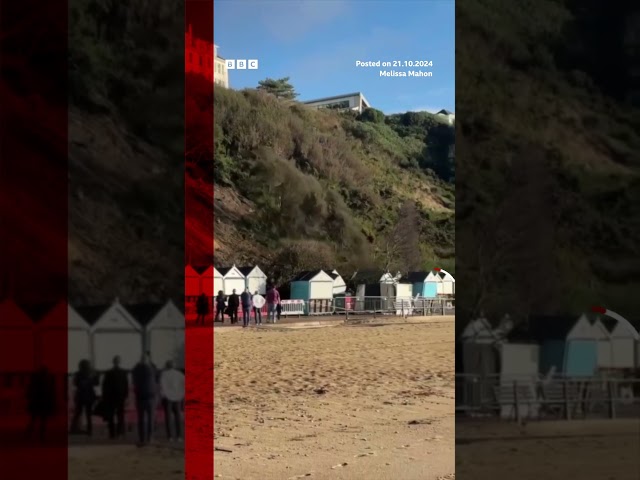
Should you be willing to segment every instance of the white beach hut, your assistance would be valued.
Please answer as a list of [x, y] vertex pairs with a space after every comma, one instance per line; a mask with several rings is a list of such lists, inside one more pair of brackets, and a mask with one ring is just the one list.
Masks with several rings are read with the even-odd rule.
[[116, 299], [110, 306], [81, 307], [77, 308], [78, 313], [84, 317], [87, 322], [91, 324], [92, 348], [94, 356], [94, 365], [97, 370], [103, 371], [111, 368], [113, 359], [116, 355], [120, 356], [122, 369], [132, 369], [139, 361], [143, 352], [143, 328], [127, 309]]
[[437, 283], [438, 295], [455, 295], [455, 280], [453, 276], [447, 272], [440, 270], [437, 273], [441, 280], [441, 282]]
[[223, 278], [219, 271], [212, 265], [203, 269], [203, 270], [200, 276], [201, 278], [201, 291], [208, 297], [214, 297], [217, 293], [216, 286], [222, 286]]
[[150, 352], [152, 361], [161, 369], [169, 359], [174, 361], [176, 367], [182, 369], [184, 365], [185, 323], [184, 313], [170, 300], [165, 304], [160, 306], [133, 306], [127, 308], [135, 317], [138, 310], [144, 319], [145, 337], [145, 350]]
[[33, 371], [36, 364], [35, 349], [35, 326], [33, 321], [13, 300], [7, 299], [0, 303], [0, 372], [24, 373]]
[[252, 295], [257, 291], [261, 295], [265, 295], [267, 286], [267, 275], [257, 266], [248, 266], [246, 267], [240, 267], [238, 270], [244, 275], [245, 279], [245, 288], [248, 288]]
[[74, 317], [72, 318], [72, 308], [65, 302], [59, 302], [48, 309], [36, 324], [36, 336], [37, 358], [51, 370], [57, 373], [71, 373], [76, 371], [79, 361], [83, 359], [91, 361], [89, 327], [84, 320], [78, 316], [77, 312], [73, 311]]
[[201, 277], [194, 267], [188, 264], [185, 268], [185, 297], [190, 300], [192, 300], [199, 296], [201, 292]]
[[335, 268], [329, 275], [333, 278], [333, 296], [345, 294], [347, 289], [346, 284], [342, 276], [338, 272]]
[[90, 325], [87, 322], [72, 306], [68, 306], [68, 328], [67, 332], [68, 358], [68, 373], [76, 372], [80, 361], [86, 359], [90, 361], [93, 366], [95, 363], [92, 350], [91, 333]]
[[223, 290], [225, 295], [231, 295], [234, 289], [238, 295], [242, 293], [246, 287], [245, 286], [245, 278], [241, 271], [234, 265], [231, 267], [220, 268], [219, 271], [223, 278]]

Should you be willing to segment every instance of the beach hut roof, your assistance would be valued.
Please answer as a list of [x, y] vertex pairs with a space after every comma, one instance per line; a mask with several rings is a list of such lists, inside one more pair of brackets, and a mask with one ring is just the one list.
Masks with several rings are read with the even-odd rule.
[[220, 274], [224, 277], [226, 277], [231, 271], [235, 270], [241, 274], [245, 275], [234, 265], [230, 267], [225, 267], [219, 268], [217, 269]]
[[455, 282], [455, 280], [453, 276], [451, 274], [440, 271], [436, 274], [444, 281], [451, 282]]
[[39, 303], [20, 303], [18, 306], [32, 321], [37, 323], [41, 321], [47, 314], [53, 310], [56, 306], [58, 302], [43, 302]]
[[197, 270], [191, 265], [186, 265], [185, 268], [185, 274], [186, 276], [190, 276], [194, 274], [198, 274]]
[[[170, 328], [184, 328], [184, 311], [176, 305], [173, 301], [169, 300], [166, 304], [162, 305], [160, 309], [154, 314], [146, 325], [149, 328], [153, 327]], [[177, 313], [178, 315], [172, 315], [171, 313]]]
[[0, 325], [8, 327], [30, 328], [34, 326], [34, 322], [29, 317], [20, 306], [10, 299], [6, 299], [0, 303]]
[[251, 274], [261, 274], [266, 276], [262, 270], [256, 265], [257, 266], [251, 266], [239, 267], [238, 270], [246, 277], [250, 275]]
[[310, 271], [306, 271], [300, 272], [300, 273], [293, 277], [292, 282], [297, 281], [310, 281], [312, 280], [319, 275], [325, 273], [323, 270], [314, 270]]
[[155, 303], [139, 303], [137, 304], [130, 304], [124, 305], [125, 308], [134, 318], [141, 326], [145, 326], [149, 324], [156, 316], [160, 312], [164, 306], [163, 304]]
[[197, 265], [193, 266], [194, 271], [199, 275], [201, 275], [206, 271], [211, 268], [211, 265]]
[[112, 305], [106, 305], [101, 305], [79, 306], [75, 308], [76, 312], [92, 327], [111, 306]]

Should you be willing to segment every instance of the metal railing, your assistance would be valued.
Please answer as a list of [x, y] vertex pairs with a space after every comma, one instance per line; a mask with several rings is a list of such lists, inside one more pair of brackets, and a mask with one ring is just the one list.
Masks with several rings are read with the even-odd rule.
[[594, 418], [640, 418], [640, 378], [601, 377], [571, 378], [565, 377], [543, 378], [536, 376], [513, 376], [456, 374], [455, 388], [456, 404], [456, 413], [473, 417], [497, 417], [507, 420], [527, 420]]
[[[281, 316], [288, 316], [349, 315], [394, 315], [406, 317], [414, 315], [426, 316], [455, 315], [455, 299], [451, 297], [445, 297], [434, 299], [407, 297], [392, 297], [376, 296], [359, 297], [352, 296], [348, 297], [336, 297], [332, 299], [282, 300]], [[188, 301], [185, 308], [187, 319], [193, 319], [196, 315], [195, 301]], [[208, 318], [215, 314], [215, 305], [210, 305]], [[263, 320], [267, 315], [267, 305], [260, 310]], [[242, 319], [242, 305], [238, 310], [238, 317]], [[250, 317], [254, 319], [254, 312], [251, 308]]]

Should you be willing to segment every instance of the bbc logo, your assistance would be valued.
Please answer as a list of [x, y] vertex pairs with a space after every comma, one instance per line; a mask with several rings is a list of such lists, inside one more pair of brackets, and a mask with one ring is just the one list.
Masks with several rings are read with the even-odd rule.
[[249, 59], [251, 60], [240, 59], [234, 60], [229, 58], [226, 62], [226, 67], [228, 70], [235, 69], [258, 69], [259, 63], [257, 59]]

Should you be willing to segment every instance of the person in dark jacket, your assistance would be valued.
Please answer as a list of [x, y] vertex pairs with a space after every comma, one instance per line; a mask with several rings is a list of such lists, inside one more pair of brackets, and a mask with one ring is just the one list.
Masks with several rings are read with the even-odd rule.
[[102, 386], [102, 404], [108, 425], [109, 435], [112, 439], [125, 434], [124, 417], [125, 404], [128, 397], [129, 389], [129, 384], [127, 372], [120, 367], [121, 360], [119, 356], [115, 356], [113, 360], [113, 367], [105, 373]]
[[79, 433], [79, 424], [80, 418], [84, 413], [86, 424], [86, 434], [92, 436], [92, 424], [93, 406], [96, 399], [95, 391], [95, 387], [98, 383], [98, 379], [93, 370], [89, 361], [85, 359], [80, 361], [77, 372], [74, 374], [73, 383], [75, 388], [74, 403], [74, 414], [71, 425], [71, 433]]
[[137, 416], [138, 416], [138, 433], [140, 446], [146, 445], [150, 442], [153, 431], [154, 416], [158, 390], [158, 373], [153, 365], [148, 352], [143, 355], [141, 360], [134, 368], [132, 372], [132, 376], [135, 392]]
[[235, 289], [233, 289], [232, 293], [229, 297], [228, 304], [229, 313], [231, 318], [231, 323], [234, 324], [238, 322], [238, 311], [240, 304], [240, 299], [237, 294]]
[[[216, 307], [215, 321], [224, 323], [224, 317], [226, 305], [226, 297], [221, 289], [215, 299]], [[217, 318], [220, 317], [220, 320]]]
[[205, 318], [209, 313], [209, 303], [206, 295], [203, 292], [198, 298], [196, 304], [196, 309], [197, 315], [196, 320], [196, 324], [200, 324], [205, 325]]
[[240, 298], [242, 306], [243, 316], [243, 328], [249, 327], [252, 305], [252, 296], [248, 287], [246, 290], [241, 294]]
[[46, 367], [43, 366], [32, 374], [30, 382], [27, 391], [27, 407], [30, 419], [27, 429], [27, 436], [29, 439], [32, 435], [37, 423], [39, 423], [39, 430], [40, 440], [44, 441], [46, 433], [46, 429], [49, 418], [55, 414], [56, 406], [56, 395], [55, 378]]

